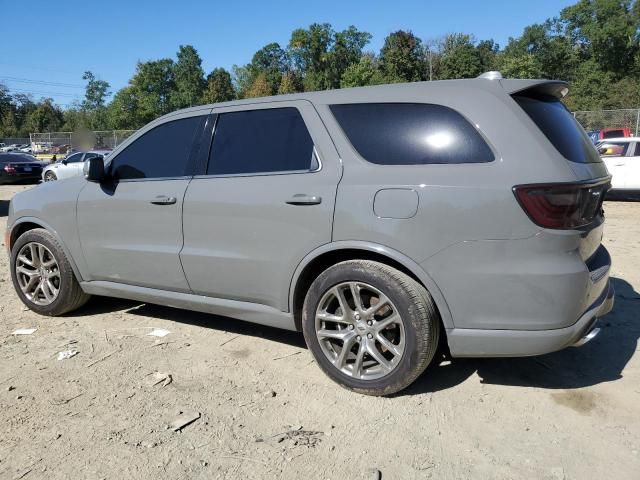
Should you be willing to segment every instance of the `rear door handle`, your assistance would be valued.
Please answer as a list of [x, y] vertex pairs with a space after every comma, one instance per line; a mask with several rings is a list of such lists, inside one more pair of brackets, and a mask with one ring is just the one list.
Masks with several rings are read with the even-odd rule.
[[286, 201], [287, 204], [299, 206], [308, 205], [315, 205], [320, 204], [322, 200], [320, 196], [309, 195], [305, 194], [296, 194]]
[[176, 197], [172, 197], [161, 195], [159, 195], [149, 202], [152, 204], [157, 205], [171, 205], [176, 203], [177, 201]]

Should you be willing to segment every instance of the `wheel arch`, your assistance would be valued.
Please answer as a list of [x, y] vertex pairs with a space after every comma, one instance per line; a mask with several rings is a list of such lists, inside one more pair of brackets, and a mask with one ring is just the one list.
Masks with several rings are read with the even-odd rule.
[[452, 316], [446, 301], [436, 284], [422, 267], [405, 255], [389, 247], [369, 242], [357, 241], [339, 241], [324, 245], [309, 253], [300, 263], [294, 272], [289, 291], [289, 308], [294, 318], [296, 330], [301, 331], [301, 314], [305, 296], [312, 282], [322, 271], [337, 263], [348, 260], [371, 260], [386, 264], [407, 274], [413, 278], [426, 288], [431, 295], [438, 309], [445, 329], [453, 328]]
[[10, 253], [16, 240], [22, 235], [28, 231], [35, 229], [41, 228], [46, 230], [53, 235], [62, 247], [64, 253], [72, 267], [75, 276], [78, 282], [82, 281], [82, 277], [73, 257], [65, 243], [55, 229], [53, 229], [50, 225], [38, 218], [34, 217], [23, 217], [16, 220], [11, 227], [9, 235], [9, 245], [7, 246]]

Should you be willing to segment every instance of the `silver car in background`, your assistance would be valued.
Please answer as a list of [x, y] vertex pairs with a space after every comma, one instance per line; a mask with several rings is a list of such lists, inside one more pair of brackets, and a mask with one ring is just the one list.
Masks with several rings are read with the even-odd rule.
[[48, 182], [83, 175], [83, 162], [91, 158], [100, 157], [106, 157], [112, 150], [92, 150], [88, 151], [74, 152], [61, 159], [47, 166], [43, 169], [42, 176], [43, 181]]
[[181, 110], [155, 120], [119, 145], [104, 161], [99, 155], [85, 161], [85, 177], [46, 183], [15, 195], [10, 204], [5, 243], [10, 251], [12, 280], [18, 296], [33, 312], [59, 316], [82, 306], [91, 295], [111, 296], [228, 316], [255, 323], [302, 332], [317, 365], [339, 385], [369, 395], [389, 395], [410, 385], [436, 357], [437, 348], [448, 349], [453, 357], [525, 356], [542, 354], [588, 342], [598, 333], [598, 319], [612, 309], [614, 292], [609, 277], [611, 258], [601, 242], [604, 225], [602, 202], [611, 178], [587, 135], [561, 101], [569, 86], [561, 81], [504, 79], [494, 73], [486, 78], [388, 85], [248, 99]]

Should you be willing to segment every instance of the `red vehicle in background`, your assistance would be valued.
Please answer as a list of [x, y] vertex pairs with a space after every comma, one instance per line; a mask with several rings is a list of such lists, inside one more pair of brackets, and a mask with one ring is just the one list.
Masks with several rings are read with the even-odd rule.
[[631, 132], [630, 128], [624, 127], [622, 128], [607, 128], [599, 130], [599, 139], [619, 138], [624, 137], [631, 137]]

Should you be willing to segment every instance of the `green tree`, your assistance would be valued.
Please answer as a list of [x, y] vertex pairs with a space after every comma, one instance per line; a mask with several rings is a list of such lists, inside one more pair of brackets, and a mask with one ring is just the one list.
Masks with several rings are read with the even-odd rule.
[[500, 56], [500, 62], [513, 66], [519, 64], [524, 66], [529, 60], [527, 56], [533, 59], [533, 64], [528, 67], [528, 71], [536, 73], [535, 77], [569, 80], [573, 80], [576, 74], [575, 70], [578, 62], [577, 50], [571, 42], [571, 40], [562, 33], [562, 26], [557, 20], [550, 20], [542, 24], [536, 24], [526, 27], [519, 38], [510, 38], [506, 47]]
[[85, 88], [85, 97], [82, 103], [82, 108], [88, 111], [95, 111], [105, 107], [106, 101], [111, 92], [109, 91], [110, 85], [109, 83], [103, 80], [98, 80], [91, 71], [86, 71], [83, 75], [82, 79], [87, 81], [87, 84]]
[[270, 94], [276, 94], [281, 81], [282, 75], [289, 70], [289, 61], [287, 53], [281, 48], [279, 44], [274, 42], [267, 45], [256, 52], [253, 57], [251, 63], [247, 66], [252, 84], [259, 75], [264, 75], [270, 87]]
[[171, 101], [176, 89], [174, 73], [174, 62], [170, 59], [161, 59], [137, 64], [136, 72], [130, 82], [131, 92], [135, 96], [137, 111], [137, 116], [142, 125], [152, 120], [173, 110], [174, 106]]
[[474, 45], [474, 39], [469, 35], [457, 33], [447, 35], [444, 39], [442, 44], [441, 61], [441, 78], [447, 79], [464, 78], [471, 78], [476, 77], [483, 72], [483, 68], [482, 59], [479, 52]]
[[10, 108], [6, 108], [0, 120], [0, 137], [16, 137], [18, 133], [18, 123], [14, 111]]
[[384, 44], [380, 52], [380, 64], [381, 70], [386, 81], [391, 83], [396, 82], [409, 82], [422, 80], [426, 78], [425, 73], [424, 51], [421, 40], [414, 35], [411, 31], [405, 31], [399, 30], [388, 35], [385, 39]]
[[234, 99], [236, 95], [233, 86], [231, 76], [224, 68], [215, 68], [207, 77], [207, 85], [203, 97], [203, 103], [215, 103], [229, 101]]
[[350, 66], [358, 64], [363, 54], [363, 48], [368, 44], [371, 39], [371, 34], [359, 30], [354, 26], [350, 26], [341, 32], [336, 32], [334, 36], [334, 40], [327, 57], [327, 86], [330, 88], [340, 88], [341, 80], [345, 72]]
[[334, 31], [330, 24], [326, 23], [322, 24], [313, 23], [308, 29], [298, 29], [292, 32], [291, 38], [289, 42], [288, 51], [294, 67], [303, 79], [305, 91], [321, 90], [330, 88], [327, 73], [328, 53], [334, 38]]
[[272, 94], [271, 87], [265, 73], [260, 73], [256, 78], [251, 86], [247, 92], [246, 97], [249, 98], [269, 96]]
[[[63, 123], [62, 130], [73, 132], [81, 129], [87, 129], [92, 128], [92, 121], [94, 121], [88, 111], [78, 106], [74, 106], [63, 111]], [[107, 108], [103, 107], [104, 109], [102, 123], [99, 129], [108, 129], [108, 121]]]
[[543, 76], [540, 71], [540, 68], [534, 56], [527, 53], [519, 55], [499, 55], [497, 59], [497, 68], [502, 73], [505, 78], [540, 78]]
[[25, 121], [25, 127], [30, 133], [59, 131], [61, 129], [63, 122], [63, 113], [61, 109], [53, 103], [52, 98], [44, 98], [37, 104], [36, 108], [30, 111]]
[[130, 85], [119, 90], [115, 95], [108, 107], [107, 114], [109, 127], [115, 129], [137, 129], [144, 125], [145, 121], [139, 116], [138, 101], [138, 96], [133, 86]]
[[171, 94], [171, 107], [175, 109], [184, 108], [198, 104], [202, 98], [206, 83], [204, 77], [204, 71], [201, 65], [202, 61], [196, 49], [190, 45], [181, 45], [177, 54], [177, 61], [172, 64], [172, 73], [173, 91]]
[[365, 54], [360, 59], [358, 63], [351, 64], [345, 71], [342, 77], [340, 86], [343, 88], [376, 85], [384, 83], [384, 79], [380, 71], [377, 60], [373, 54]]
[[560, 21], [563, 26], [566, 35], [574, 46], [579, 47], [582, 52], [583, 57], [592, 58], [601, 65], [602, 69], [620, 76], [630, 72], [634, 69], [636, 56], [640, 50], [640, 7], [637, 2], [630, 0], [580, 0], [574, 5], [563, 9], [560, 14]]
[[[109, 83], [103, 80], [98, 80], [91, 71], [86, 71], [82, 77], [87, 83], [85, 90], [85, 97], [80, 106], [81, 112], [74, 116], [71, 114], [69, 121], [73, 117], [72, 123], [77, 123], [82, 116], [83, 126], [95, 129], [102, 129], [106, 128], [106, 102], [108, 97], [111, 93], [109, 90], [110, 86]], [[64, 123], [68, 123], [66, 118]]]
[[286, 94], [301, 92], [303, 88], [302, 83], [295, 73], [290, 71], [283, 73], [281, 79], [279, 87], [277, 92], [279, 95]]
[[235, 90], [238, 98], [246, 98], [246, 93], [251, 87], [253, 79], [252, 78], [248, 66], [232, 65], [232, 83]]
[[9, 91], [8, 87], [4, 84], [0, 82], [0, 116], [8, 111], [6, 110], [15, 109], [12, 98]]

